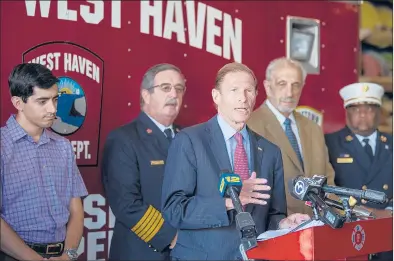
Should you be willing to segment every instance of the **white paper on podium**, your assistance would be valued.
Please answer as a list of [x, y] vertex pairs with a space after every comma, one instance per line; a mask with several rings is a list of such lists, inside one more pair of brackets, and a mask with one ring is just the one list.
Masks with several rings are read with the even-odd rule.
[[[282, 229], [278, 230], [270, 230], [263, 233], [258, 236], [257, 240], [259, 241], [263, 241], [269, 239], [270, 239], [284, 235], [289, 233], [292, 229]], [[322, 226], [325, 224], [322, 221], [318, 220], [319, 221], [314, 220], [296, 230], [297, 231], [303, 230], [311, 227]]]

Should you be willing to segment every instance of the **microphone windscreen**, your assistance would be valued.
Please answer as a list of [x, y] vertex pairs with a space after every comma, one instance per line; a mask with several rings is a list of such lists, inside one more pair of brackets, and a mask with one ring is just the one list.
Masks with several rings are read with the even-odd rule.
[[303, 176], [299, 175], [294, 178], [289, 179], [287, 183], [288, 187], [288, 191], [290, 192], [291, 196], [297, 199], [302, 200], [300, 197], [300, 194], [303, 194], [298, 191], [298, 193], [294, 190], [296, 190], [296, 185], [299, 180], [302, 180]]

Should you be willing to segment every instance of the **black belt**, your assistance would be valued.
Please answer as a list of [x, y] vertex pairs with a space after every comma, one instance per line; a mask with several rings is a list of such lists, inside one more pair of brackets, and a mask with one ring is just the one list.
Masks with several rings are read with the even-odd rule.
[[28, 246], [36, 252], [40, 254], [51, 255], [61, 255], [64, 249], [64, 242], [58, 242], [60, 243], [44, 244], [30, 243], [26, 243]]

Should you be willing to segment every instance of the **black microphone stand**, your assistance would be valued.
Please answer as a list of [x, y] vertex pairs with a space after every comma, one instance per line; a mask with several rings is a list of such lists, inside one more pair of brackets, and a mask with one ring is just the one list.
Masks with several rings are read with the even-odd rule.
[[230, 197], [232, 201], [237, 214], [235, 217], [237, 230], [240, 232], [241, 242], [245, 251], [246, 251], [257, 246], [257, 233], [253, 219], [249, 212], [244, 212], [242, 205], [239, 199], [238, 193], [234, 187], [228, 187], [227, 192]]
[[240, 234], [241, 242], [239, 250], [242, 256], [243, 260], [249, 260], [246, 253], [249, 250], [257, 246], [257, 231], [255, 227], [255, 224], [251, 215], [249, 212], [245, 212], [239, 198], [237, 189], [229, 185], [225, 193], [231, 198], [236, 214], [235, 219], [236, 223], [236, 227]]
[[347, 197], [341, 197], [341, 199], [344, 211], [345, 211], [346, 221], [346, 222], [350, 222], [352, 219], [352, 210], [349, 203], [349, 198]]
[[[319, 195], [312, 193], [308, 196], [308, 197], [311, 202], [312, 206], [313, 214], [313, 218], [301, 224], [289, 232], [293, 232], [303, 227], [311, 222], [315, 220], [319, 220], [333, 228], [338, 228], [342, 227], [345, 221], [345, 219], [341, 216], [333, 212], [329, 211], [330, 208]], [[323, 214], [323, 216], [320, 212], [320, 208], [322, 210]]]

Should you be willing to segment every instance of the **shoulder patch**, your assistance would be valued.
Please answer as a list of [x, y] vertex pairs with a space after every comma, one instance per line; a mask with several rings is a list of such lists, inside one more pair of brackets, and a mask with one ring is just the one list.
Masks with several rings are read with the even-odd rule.
[[307, 118], [313, 121], [319, 125], [321, 128], [323, 124], [323, 113], [311, 107], [307, 106], [298, 106], [295, 110], [302, 115]]

